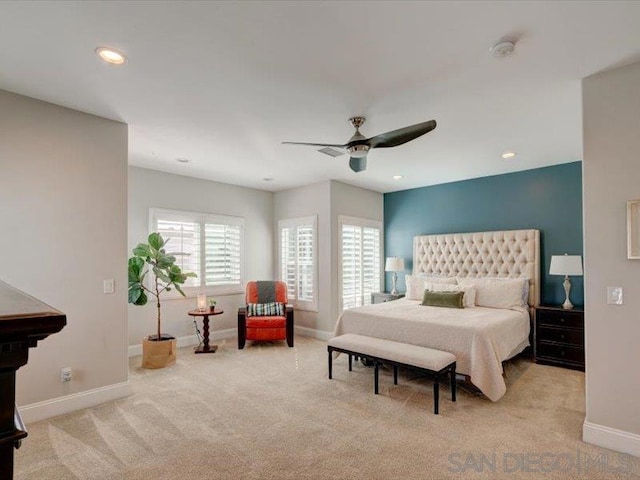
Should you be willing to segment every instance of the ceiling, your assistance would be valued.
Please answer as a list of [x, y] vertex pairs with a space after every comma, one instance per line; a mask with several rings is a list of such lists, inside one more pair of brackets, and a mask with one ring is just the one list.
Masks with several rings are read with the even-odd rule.
[[[594, 73], [640, 59], [640, 2], [319, 2], [4, 2], [0, 4], [0, 88], [127, 123], [129, 127], [129, 163], [133, 165], [272, 191], [333, 179], [382, 192], [399, 190], [580, 160], [582, 156], [580, 79]], [[282, 140], [343, 143], [354, 133], [346, 119], [361, 114], [368, 119], [361, 132], [367, 137], [434, 118], [438, 123], [436, 130], [401, 147], [371, 151], [366, 172], [355, 173], [348, 168], [348, 156], [331, 158], [310, 147], [282, 145]], [[119, 67], [104, 64], [93, 52], [97, 46], [111, 46], [126, 53], [129, 62]], [[517, 41], [514, 55], [497, 59], [489, 55], [489, 48], [504, 37]], [[504, 150], [519, 152], [513, 160], [502, 160]], [[175, 158], [188, 158], [190, 163], [178, 163]]]

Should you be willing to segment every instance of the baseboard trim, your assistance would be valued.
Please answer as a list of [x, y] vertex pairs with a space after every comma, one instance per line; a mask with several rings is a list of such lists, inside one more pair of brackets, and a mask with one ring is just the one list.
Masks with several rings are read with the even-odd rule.
[[640, 457], [640, 435], [609, 427], [602, 425], [591, 423], [585, 421], [583, 425], [583, 441], [592, 444], [602, 447]]
[[294, 326], [295, 333], [304, 336], [315, 338], [321, 340], [327, 341], [333, 337], [333, 332], [324, 331], [305, 327], [298, 326]]
[[19, 407], [20, 411], [25, 423], [31, 423], [57, 416], [69, 413], [82, 409], [92, 407], [110, 401], [129, 396], [132, 393], [131, 384], [128, 381], [102, 387], [59, 397], [56, 398]]
[[[216, 341], [228, 338], [235, 337], [237, 334], [237, 329], [235, 328], [227, 329], [210, 332], [210, 341]], [[188, 336], [177, 337], [177, 344], [178, 348], [193, 346], [200, 344], [196, 335], [188, 335]], [[128, 345], [128, 357], [133, 357], [142, 355], [142, 344]]]

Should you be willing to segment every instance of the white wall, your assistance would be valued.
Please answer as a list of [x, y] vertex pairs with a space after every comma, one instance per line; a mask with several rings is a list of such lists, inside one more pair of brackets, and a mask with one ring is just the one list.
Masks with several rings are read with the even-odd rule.
[[[584, 175], [584, 208], [586, 344], [586, 388], [587, 412], [584, 430], [584, 440], [640, 456], [640, 377], [638, 370], [640, 363], [640, 261], [626, 259], [626, 201], [640, 198], [640, 62], [632, 65], [589, 77], [583, 81]], [[606, 286], [622, 286], [624, 290], [624, 306], [606, 305]]]
[[[322, 338], [328, 337], [333, 331], [338, 314], [338, 215], [346, 215], [383, 221], [383, 194], [335, 181], [327, 181], [303, 187], [277, 192], [274, 201], [274, 228], [277, 233], [277, 221], [284, 219], [318, 215], [319, 287], [319, 305], [318, 312], [295, 310], [295, 326], [317, 331], [315, 334]], [[279, 270], [275, 268], [276, 275]], [[300, 333], [312, 333], [303, 331]]]
[[[269, 192], [134, 167], [129, 167], [129, 216], [128, 253], [139, 243], [146, 240], [149, 233], [149, 209], [153, 207], [207, 213], [245, 217], [245, 280], [260, 280], [273, 278], [273, 237], [273, 193]], [[193, 319], [187, 315], [188, 311], [196, 307], [195, 297], [186, 299], [162, 300], [162, 331], [180, 337], [194, 335]], [[129, 345], [141, 344], [143, 337], [155, 332], [156, 309], [154, 305], [141, 306], [128, 305], [129, 327]], [[214, 295], [220, 307], [224, 310], [224, 314], [213, 318], [210, 327], [213, 333], [237, 328], [237, 308], [244, 304], [244, 294]]]
[[[46, 339], [30, 351], [29, 364], [17, 372], [17, 401], [19, 405], [31, 404], [81, 392], [120, 384], [127, 381], [126, 258], [127, 144], [127, 125], [13, 94], [0, 90], [0, 212], [2, 264], [0, 278], [66, 313], [67, 325], [61, 332]], [[60, 382], [60, 369], [67, 366], [73, 369], [74, 381], [64, 384]], [[116, 294], [103, 295], [103, 279], [116, 279]], [[91, 403], [90, 396], [83, 396], [84, 401]], [[25, 418], [40, 418], [40, 413]], [[62, 413], [54, 408], [50, 413]]]

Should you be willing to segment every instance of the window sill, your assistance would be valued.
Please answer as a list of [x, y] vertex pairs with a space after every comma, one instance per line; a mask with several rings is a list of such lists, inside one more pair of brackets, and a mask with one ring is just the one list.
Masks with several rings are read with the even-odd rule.
[[312, 313], [319, 313], [319, 309], [317, 306], [313, 306], [301, 305], [292, 304], [294, 310], [311, 312]]
[[205, 293], [209, 297], [218, 297], [245, 294], [243, 287], [224, 287], [219, 290], [217, 289], [209, 289], [204, 291], [204, 292], [198, 289], [193, 290], [185, 289], [185, 297], [176, 292], [171, 292], [161, 295], [161, 300], [173, 300], [196, 299], [199, 293]]

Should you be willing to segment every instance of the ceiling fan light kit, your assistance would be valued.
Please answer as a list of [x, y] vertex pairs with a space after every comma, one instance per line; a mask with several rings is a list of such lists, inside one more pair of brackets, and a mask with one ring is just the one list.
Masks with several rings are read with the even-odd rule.
[[431, 120], [385, 133], [369, 138], [367, 138], [360, 133], [359, 129], [365, 122], [365, 117], [360, 116], [350, 117], [349, 121], [356, 130], [354, 134], [347, 143], [343, 144], [310, 143], [304, 142], [281, 142], [287, 144], [321, 147], [318, 151], [333, 157], [341, 156], [344, 150], [350, 154], [349, 166], [352, 170], [357, 173], [365, 170], [367, 164], [366, 159], [369, 151], [374, 148], [387, 148], [401, 145], [417, 138], [435, 129], [437, 124], [435, 120]]

